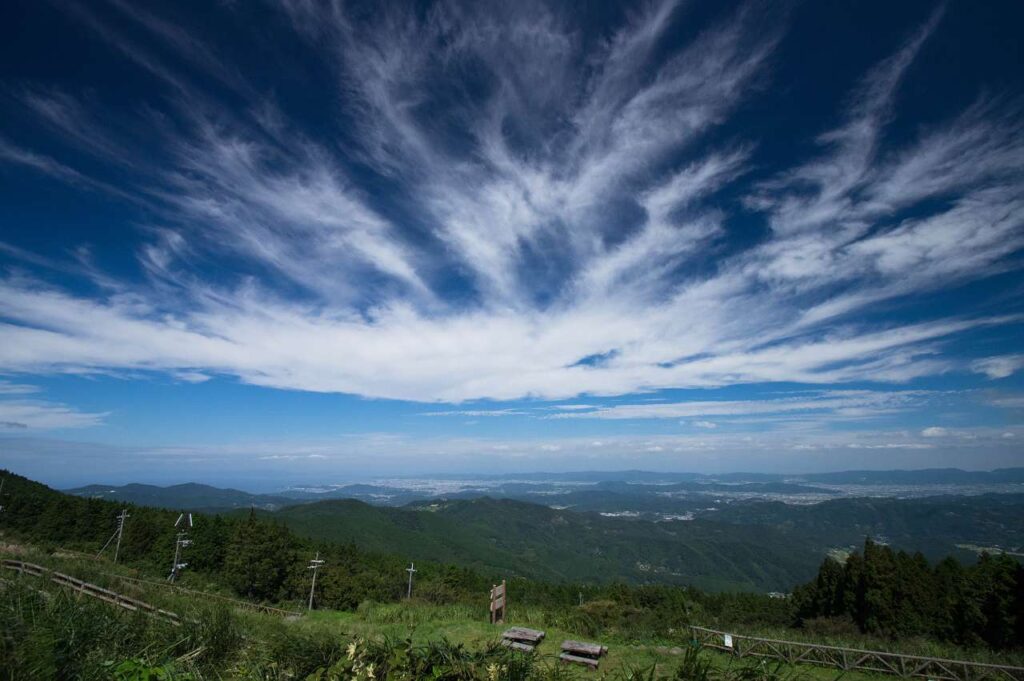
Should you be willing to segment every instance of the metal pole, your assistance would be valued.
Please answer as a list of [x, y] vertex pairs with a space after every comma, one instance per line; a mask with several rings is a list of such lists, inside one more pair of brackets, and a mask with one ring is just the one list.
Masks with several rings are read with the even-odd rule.
[[315, 586], [318, 569], [323, 565], [325, 561], [319, 559], [319, 552], [317, 552], [315, 557], [310, 563], [309, 569], [313, 571], [312, 581], [308, 605], [308, 610], [312, 610], [313, 606]]
[[409, 574], [407, 598], [411, 600], [411, 594], [413, 577], [413, 573], [417, 572], [414, 565], [411, 561], [410, 568], [405, 569]]
[[313, 574], [310, 593], [309, 597], [308, 610], [312, 610], [315, 589], [315, 585], [317, 573], [316, 569], [314, 569]]
[[168, 580], [172, 582], [174, 581], [177, 574], [180, 555], [181, 541], [181, 533], [179, 532], [176, 538], [176, 547], [172, 565], [172, 569]]
[[127, 513], [127, 509], [124, 509], [118, 517], [119, 521], [117, 535], [117, 540], [115, 550], [114, 563], [118, 562], [119, 549], [121, 542], [125, 522], [128, 517], [130, 517]]

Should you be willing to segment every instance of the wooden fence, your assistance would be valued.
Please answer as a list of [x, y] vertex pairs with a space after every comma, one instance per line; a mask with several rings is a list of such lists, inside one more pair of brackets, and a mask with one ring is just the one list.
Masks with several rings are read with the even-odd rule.
[[128, 610], [141, 612], [147, 615], [161, 619], [180, 626], [182, 622], [181, 618], [175, 613], [161, 609], [144, 602], [89, 583], [66, 574], [54, 571], [39, 565], [22, 561], [4, 559], [0, 565], [5, 568], [36, 577], [46, 579], [61, 586], [67, 587], [86, 595], [118, 606]]
[[731, 653], [738, 657], [754, 657], [776, 659], [793, 664], [809, 664], [846, 670], [854, 670], [893, 675], [908, 678], [915, 677], [938, 681], [1024, 681], [1024, 667], [1019, 667], [855, 649], [737, 635], [692, 625], [693, 639], [702, 645]]
[[[123, 581], [170, 589], [180, 592], [204, 598], [211, 598], [224, 601], [236, 606], [268, 614], [273, 614], [285, 617], [302, 617], [306, 613], [283, 609], [228, 597], [217, 594], [185, 588], [171, 583], [147, 580], [125, 576], [114, 573], [104, 572], [104, 575]], [[85, 559], [96, 561], [101, 560], [97, 555], [60, 547], [57, 555], [65, 554], [69, 557]]]

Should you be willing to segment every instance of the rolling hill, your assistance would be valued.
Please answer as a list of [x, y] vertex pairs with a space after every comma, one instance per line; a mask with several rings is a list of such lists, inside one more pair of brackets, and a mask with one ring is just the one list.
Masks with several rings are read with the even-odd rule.
[[165, 508], [196, 511], [205, 510], [219, 510], [254, 507], [267, 510], [273, 510], [289, 504], [295, 504], [295, 500], [281, 496], [254, 494], [238, 490], [220, 488], [194, 483], [188, 483], [164, 487], [142, 484], [131, 484], [120, 486], [94, 484], [83, 487], [65, 490], [65, 493], [84, 497], [126, 502], [141, 505]]
[[400, 508], [375, 507], [358, 501], [326, 501], [285, 508], [271, 515], [299, 534], [316, 539], [353, 543], [365, 550], [403, 554], [410, 558], [452, 562], [488, 571], [499, 570], [537, 579], [691, 584], [708, 590], [783, 590], [812, 577], [825, 553], [793, 533], [753, 526], [746, 527], [701, 520], [657, 523], [565, 511], [512, 500], [485, 498], [431, 502]]

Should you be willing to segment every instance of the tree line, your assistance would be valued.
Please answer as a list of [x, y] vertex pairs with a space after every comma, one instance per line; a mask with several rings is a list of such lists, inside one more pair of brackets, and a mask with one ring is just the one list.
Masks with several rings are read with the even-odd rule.
[[795, 589], [792, 597], [797, 625], [806, 625], [819, 617], [850, 621], [862, 632], [892, 638], [923, 636], [964, 646], [983, 646], [997, 650], [1024, 646], [1024, 566], [1009, 555], [983, 553], [974, 565], [963, 565], [951, 556], [932, 566], [922, 554], [895, 550], [867, 539], [861, 552], [854, 552], [843, 564], [829, 557], [823, 562], [815, 580]]

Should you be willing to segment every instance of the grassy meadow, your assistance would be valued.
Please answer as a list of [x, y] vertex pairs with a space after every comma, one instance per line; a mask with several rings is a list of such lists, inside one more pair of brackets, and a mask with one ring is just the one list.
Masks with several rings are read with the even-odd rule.
[[[506, 626], [488, 624], [486, 610], [470, 605], [439, 605], [416, 600], [393, 603], [364, 602], [352, 611], [316, 610], [305, 615], [284, 617], [238, 608], [225, 599], [180, 592], [158, 585], [123, 581], [122, 576], [140, 576], [136, 570], [78, 556], [51, 554], [22, 547], [18, 555], [3, 555], [41, 564], [177, 613], [188, 621], [179, 627], [97, 601], [41, 579], [5, 570], [0, 573], [0, 619], [4, 628], [0, 644], [0, 679], [284, 679], [555, 679], [690, 679], [694, 681], [823, 681], [841, 678], [862, 681], [886, 677], [805, 666], [795, 666], [745, 659], [693, 647], [686, 630], [667, 630], [657, 635], [647, 632], [610, 631], [596, 639], [610, 648], [597, 673], [557, 662], [561, 640], [583, 638], [573, 613], [534, 607], [510, 607]], [[509, 651], [498, 645], [502, 629], [515, 625], [544, 629], [547, 637], [533, 656]]]

